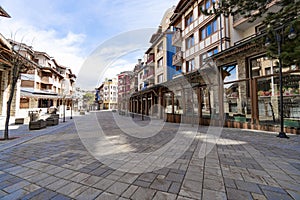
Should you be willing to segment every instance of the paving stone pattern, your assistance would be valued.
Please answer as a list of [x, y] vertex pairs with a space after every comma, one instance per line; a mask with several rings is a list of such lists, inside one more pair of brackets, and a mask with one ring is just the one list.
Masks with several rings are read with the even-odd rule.
[[[203, 199], [224, 199], [232, 200], [255, 199], [259, 200], [270, 199], [300, 199], [300, 137], [296, 135], [290, 135], [290, 139], [280, 139], [273, 133], [224, 128], [221, 136], [207, 156], [203, 158], [199, 157], [199, 149], [206, 144], [204, 138], [207, 127], [199, 127], [197, 136], [186, 151], [182, 152], [182, 156], [169, 166], [149, 172], [138, 174], [116, 170], [95, 159], [84, 147], [78, 135], [74, 123], [52, 132], [45, 134], [26, 142], [1, 151], [0, 158], [0, 199], [61, 199], [125, 199], [141, 200], [146, 199], [166, 200]], [[169, 142], [174, 138], [179, 126], [175, 124], [166, 123], [159, 133], [149, 138], [141, 138], [133, 137], [122, 132], [114, 121], [111, 112], [98, 112], [97, 116], [101, 127], [105, 130], [108, 137], [117, 136], [121, 134], [133, 151], [137, 153], [145, 153], [157, 150]], [[139, 126], [145, 126], [150, 123], [137, 117], [133, 119]]]

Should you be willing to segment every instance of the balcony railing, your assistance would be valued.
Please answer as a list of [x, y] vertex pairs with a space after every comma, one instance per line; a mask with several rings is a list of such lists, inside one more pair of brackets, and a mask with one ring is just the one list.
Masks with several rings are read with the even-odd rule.
[[153, 63], [154, 61], [154, 55], [150, 55], [148, 59], [147, 60], [147, 64]]
[[151, 70], [149, 71], [143, 75], [143, 79], [148, 79], [146, 78], [150, 77], [154, 75], [154, 70]]
[[182, 51], [178, 51], [175, 55], [173, 55], [172, 61], [172, 65], [177, 66], [182, 66], [183, 60], [183, 52]]
[[182, 35], [181, 30], [177, 29], [179, 30], [175, 30], [177, 31], [173, 34], [172, 41], [172, 45], [177, 47], [181, 47], [182, 45]]

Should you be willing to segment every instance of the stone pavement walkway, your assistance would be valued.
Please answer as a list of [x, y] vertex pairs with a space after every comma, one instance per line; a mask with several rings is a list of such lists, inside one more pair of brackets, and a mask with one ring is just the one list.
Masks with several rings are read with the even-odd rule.
[[[219, 139], [212, 139], [205, 134], [208, 127], [199, 127], [197, 134], [192, 137], [193, 133], [189, 130], [190, 125], [183, 125], [184, 129], [181, 132], [178, 124], [165, 123], [162, 129], [157, 129], [160, 124], [149, 125], [149, 121], [142, 121], [138, 118], [133, 119], [135, 124], [156, 133], [148, 137], [137, 137], [135, 131], [136, 127], [131, 129], [129, 125], [121, 130], [115, 121], [111, 112], [99, 112], [77, 118], [76, 124], [70, 123], [52, 133], [45, 134], [18, 145], [1, 150], [0, 157], [0, 199], [112, 199], [131, 199], [135, 200], [152, 199], [176, 199], [180, 200], [191, 199], [235, 199], [239, 200], [248, 199], [300, 199], [300, 137], [296, 135], [289, 135], [290, 139], [278, 139], [274, 133], [259, 132], [236, 129], [223, 129]], [[141, 173], [135, 173], [121, 165], [134, 161], [135, 157], [130, 160], [123, 155], [144, 155], [149, 156], [153, 152], [158, 152], [180, 135], [190, 142], [186, 150], [182, 151], [185, 140], [178, 140], [176, 144], [177, 152], [170, 148], [163, 158], [158, 156], [153, 158], [152, 162], [144, 163], [149, 168], [136, 168], [146, 170]], [[96, 117], [98, 124], [86, 128], [85, 134], [94, 133], [93, 137], [85, 137], [80, 126], [86, 122], [90, 122], [91, 116]], [[165, 163], [178, 153], [182, 155], [168, 166], [162, 165], [150, 170], [154, 163]], [[86, 141], [93, 142], [96, 135], [103, 139], [90, 144], [94, 148], [84, 146]], [[100, 126], [105, 134], [105, 140], [98, 133]], [[203, 158], [198, 154], [204, 150], [207, 155]], [[98, 161], [90, 152], [97, 153]], [[116, 144], [117, 150], [108, 148]], [[211, 149], [206, 148], [215, 142]], [[141, 163], [136, 162], [132, 169]], [[81, 130], [79, 136], [76, 130]], [[93, 146], [100, 143], [100, 146]], [[112, 151], [102, 151], [107, 149]]]
[[[40, 136], [46, 134], [56, 132], [57, 130], [69, 125], [72, 123], [72, 120], [66, 120], [64, 123], [60, 118], [59, 124], [55, 126], [48, 126], [44, 129], [38, 130], [29, 130], [29, 126], [28, 124], [18, 125], [10, 124], [9, 127], [9, 138], [15, 138], [17, 139], [7, 140], [1, 140], [0, 143], [0, 151], [23, 143], [32, 139]], [[0, 138], [3, 138], [4, 132], [4, 126], [0, 126]]]

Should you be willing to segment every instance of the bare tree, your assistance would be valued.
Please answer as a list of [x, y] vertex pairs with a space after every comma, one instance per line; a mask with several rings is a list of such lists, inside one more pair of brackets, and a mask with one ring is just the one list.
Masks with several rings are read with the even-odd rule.
[[9, 122], [11, 111], [11, 106], [13, 101], [15, 89], [19, 78], [20, 78], [21, 73], [24, 73], [29, 70], [33, 68], [36, 64], [21, 54], [21, 51], [24, 45], [25, 44], [15, 42], [15, 41], [10, 40], [10, 49], [1, 49], [0, 55], [1, 57], [0, 58], [5, 61], [6, 65], [7, 65], [12, 68], [11, 69], [11, 75], [10, 79], [9, 90], [9, 95], [7, 103], [7, 107], [5, 125], [4, 135], [4, 139], [7, 140], [9, 139]]

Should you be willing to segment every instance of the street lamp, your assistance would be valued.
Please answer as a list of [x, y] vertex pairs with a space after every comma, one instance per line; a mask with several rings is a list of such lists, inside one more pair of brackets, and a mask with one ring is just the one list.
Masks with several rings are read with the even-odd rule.
[[[281, 56], [282, 40], [283, 36], [284, 38], [283, 31], [285, 26], [282, 26], [280, 30], [275, 30], [275, 35], [277, 44], [278, 52], [277, 51], [278, 56], [279, 74], [279, 93], [280, 97], [279, 100], [280, 104], [279, 108], [280, 114], [280, 131], [277, 137], [282, 138], [289, 138], [284, 131], [284, 125], [283, 106], [283, 85], [282, 81], [283, 77], [282, 72], [282, 61]], [[288, 36], [289, 39], [293, 39], [297, 36], [293, 27], [291, 27], [290, 32]], [[267, 37], [265, 45], [267, 47], [269, 47], [271, 44], [270, 38]], [[281, 31], [281, 32], [278, 31], [282, 30]]]
[[73, 119], [72, 113], [73, 107], [73, 95], [71, 95], [71, 114], [70, 119]]

